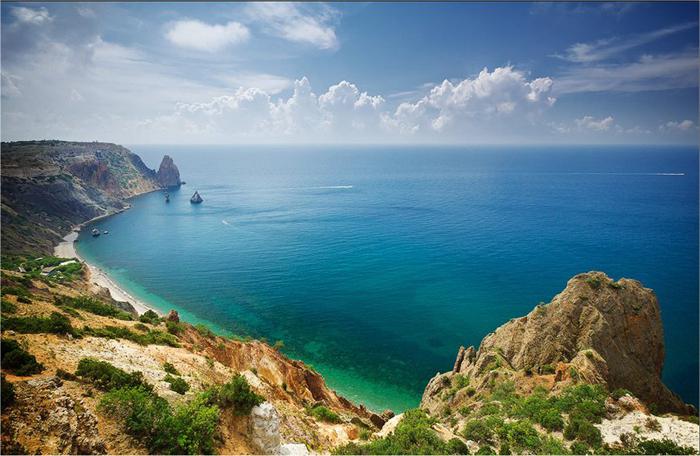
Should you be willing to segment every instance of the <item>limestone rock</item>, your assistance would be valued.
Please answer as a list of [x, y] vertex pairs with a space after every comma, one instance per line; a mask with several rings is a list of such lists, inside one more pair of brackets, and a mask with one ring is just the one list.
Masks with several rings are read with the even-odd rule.
[[169, 155], [165, 155], [162, 160], [156, 175], [157, 180], [160, 186], [164, 188], [179, 187], [181, 183], [179, 171], [173, 160]]
[[299, 443], [290, 443], [281, 445], [279, 453], [281, 455], [298, 456], [302, 456], [310, 454], [307, 448], [306, 445]]
[[280, 432], [280, 420], [277, 411], [273, 405], [269, 402], [265, 402], [260, 405], [253, 408], [251, 412], [250, 421], [250, 435], [251, 443], [256, 451], [260, 454], [280, 454], [281, 445]]

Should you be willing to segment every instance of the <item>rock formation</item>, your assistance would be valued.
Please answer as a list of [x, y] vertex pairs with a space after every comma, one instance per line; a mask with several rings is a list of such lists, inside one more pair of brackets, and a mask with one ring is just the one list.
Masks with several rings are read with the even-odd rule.
[[279, 416], [274, 406], [268, 402], [267, 402], [253, 408], [251, 412], [250, 425], [250, 433], [251, 443], [258, 454], [268, 455], [279, 454], [281, 445]]
[[601, 271], [576, 275], [568, 283], [565, 289], [548, 304], [538, 306], [526, 316], [511, 320], [484, 338], [478, 350], [461, 347], [452, 372], [434, 377], [425, 390], [422, 403], [427, 409], [437, 410], [441, 403], [437, 396], [442, 389], [441, 384], [457, 373], [470, 377], [477, 388], [491, 380], [492, 366], [502, 364], [516, 372], [542, 374], [552, 373], [555, 386], [577, 380], [606, 385], [610, 391], [624, 387], [648, 404], [654, 404], [661, 411], [690, 413], [689, 407], [663, 384], [661, 379], [664, 357], [663, 331], [658, 303], [654, 292], [635, 280], [624, 279], [614, 282]]
[[198, 191], [195, 191], [190, 200], [191, 203], [194, 204], [199, 204], [203, 202], [203, 200], [201, 196], [199, 195]]
[[156, 178], [160, 186], [164, 188], [179, 187], [182, 183], [180, 179], [179, 171], [173, 160], [169, 155], [165, 155], [162, 160], [159, 168], [156, 174]]

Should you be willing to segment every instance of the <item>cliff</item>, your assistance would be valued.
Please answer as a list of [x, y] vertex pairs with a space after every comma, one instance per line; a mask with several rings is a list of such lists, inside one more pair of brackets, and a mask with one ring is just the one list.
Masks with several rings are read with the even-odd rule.
[[[161, 188], [157, 173], [147, 167], [138, 156], [122, 146], [99, 142], [28, 141], [2, 143], [2, 255], [24, 253], [49, 254], [52, 248], [72, 227], [95, 217], [113, 213], [129, 206], [124, 199]], [[179, 183], [179, 173], [170, 159], [162, 177], [170, 179], [176, 174]]]
[[[124, 419], [107, 412], [100, 404], [107, 394], [103, 383], [97, 383], [79, 370], [80, 360], [89, 359], [105, 362], [146, 384], [158, 398], [166, 400], [175, 411], [181, 406], [196, 407], [204, 394], [224, 385], [239, 373], [264, 403], [243, 414], [235, 413], [231, 406], [218, 405], [211, 452], [226, 454], [251, 454], [287, 452], [305, 453], [309, 450], [324, 451], [358, 437], [358, 429], [378, 430], [372, 423], [372, 413], [351, 403], [327, 387], [321, 375], [301, 362], [292, 360], [262, 341], [218, 337], [202, 326], [195, 327], [180, 321], [175, 312], [162, 319], [152, 315], [139, 318], [123, 312], [105, 297], [92, 294], [85, 267], [68, 280], [42, 276], [38, 279], [26, 274], [3, 270], [2, 338], [4, 352], [9, 341], [15, 341], [26, 353], [42, 366], [39, 372], [17, 372], [16, 362], [3, 355], [4, 395], [8, 381], [12, 386], [14, 399], [7, 405], [3, 397], [2, 428], [2, 452], [90, 454], [143, 454], [153, 450], [147, 438], [129, 432]], [[173, 375], [189, 388], [183, 393], [177, 392], [171, 384]], [[55, 324], [44, 326], [36, 322], [52, 320]]]
[[179, 171], [173, 160], [169, 155], [165, 155], [162, 160], [156, 175], [157, 181], [162, 188], [166, 188], [179, 187], [182, 183], [180, 179]]

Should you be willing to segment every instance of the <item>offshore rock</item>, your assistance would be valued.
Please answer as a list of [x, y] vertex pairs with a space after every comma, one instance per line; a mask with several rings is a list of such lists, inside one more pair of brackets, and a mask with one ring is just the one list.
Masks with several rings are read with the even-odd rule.
[[173, 160], [169, 155], [165, 155], [162, 160], [156, 175], [157, 180], [161, 187], [165, 188], [178, 187], [182, 184], [181, 183], [179, 171]]
[[198, 191], [195, 191], [190, 200], [191, 203], [194, 204], [199, 204], [203, 202], [203, 198], [199, 195]]

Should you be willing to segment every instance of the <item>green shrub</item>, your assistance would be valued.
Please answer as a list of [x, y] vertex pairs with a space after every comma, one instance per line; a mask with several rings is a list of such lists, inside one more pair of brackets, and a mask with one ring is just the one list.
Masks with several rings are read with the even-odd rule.
[[142, 323], [137, 323], [133, 326], [134, 328], [135, 329], [143, 332], [147, 332], [149, 331], [149, 327]]
[[161, 319], [154, 311], [149, 309], [140, 316], [139, 319], [140, 322], [145, 323], [156, 325], [160, 323]]
[[97, 387], [107, 391], [120, 388], [140, 388], [149, 391], [153, 388], [144, 381], [142, 372], [127, 373], [123, 370], [118, 368], [107, 362], [97, 360], [90, 358], [84, 358], [79, 361], [76, 375], [90, 382]]
[[633, 392], [632, 394], [629, 390], [622, 388], [618, 388], [614, 390], [613, 390], [610, 395], [613, 399], [618, 400], [622, 397], [626, 395], [628, 395], [634, 397]]
[[563, 429], [564, 423], [558, 407], [556, 398], [551, 398], [547, 397], [547, 391], [541, 388], [536, 388], [532, 394], [520, 400], [513, 408], [513, 415], [519, 417], [528, 418], [538, 423], [550, 431], [557, 431]]
[[128, 313], [88, 296], [72, 297], [59, 295], [55, 297], [55, 304], [60, 307], [66, 307], [76, 309], [83, 310], [96, 315], [110, 317], [122, 320], [132, 320], [132, 316]]
[[555, 367], [550, 364], [545, 364], [540, 367], [540, 373], [544, 375], [550, 374], [554, 374], [555, 372]]
[[180, 334], [184, 329], [184, 325], [181, 323], [173, 321], [166, 321], [166, 328], [169, 334], [177, 335]]
[[64, 315], [54, 311], [49, 317], [39, 317], [35, 316], [21, 317], [10, 317], [3, 319], [3, 330], [13, 330], [20, 333], [44, 333], [67, 334], [77, 335], [68, 318]]
[[598, 289], [599, 289], [602, 283], [600, 278], [596, 277], [590, 277], [586, 279], [586, 283], [592, 288], [597, 290]]
[[223, 385], [211, 388], [206, 394], [210, 402], [217, 405], [221, 408], [232, 408], [235, 415], [241, 416], [250, 414], [252, 408], [262, 403], [265, 399], [254, 392], [243, 375], [237, 373], [231, 381]]
[[491, 455], [495, 454], [495, 452], [492, 447], [488, 446], [489, 445], [485, 445], [480, 447], [479, 448], [475, 454], [478, 455]]
[[104, 326], [106, 327], [96, 328], [87, 327], [83, 328], [83, 335], [113, 339], [127, 339], [141, 345], [165, 345], [175, 347], [180, 347], [176, 337], [168, 333], [156, 330], [150, 330], [146, 333], [136, 333], [132, 331], [127, 327], [115, 326]]
[[682, 455], [697, 454], [697, 451], [693, 448], [680, 446], [669, 439], [658, 440], [647, 440], [639, 442], [636, 449], [634, 450], [634, 454], [651, 455]]
[[0, 400], [2, 409], [13, 403], [15, 395], [13, 386], [11, 382], [7, 381], [4, 374], [0, 374]]
[[6, 299], [2, 298], [1, 303], [0, 311], [2, 314], [9, 313], [15, 313], [17, 310], [17, 305], [13, 303]]
[[481, 443], [493, 443], [493, 436], [494, 438], [493, 430], [489, 428], [483, 419], [472, 419], [467, 422], [462, 430], [462, 434], [466, 439]]
[[181, 375], [174, 365], [168, 362], [164, 362], [163, 367], [163, 369], [166, 373], [178, 376]]
[[580, 384], [575, 386], [567, 387], [562, 393], [557, 402], [561, 411], [569, 413], [571, 417], [575, 416], [595, 423], [599, 423], [605, 414], [605, 399], [608, 397], [606, 391], [599, 385]]
[[29, 304], [33, 302], [32, 301], [30, 298], [22, 296], [18, 296], [20, 297], [17, 297], [17, 301], [23, 303]]
[[75, 381], [78, 380], [77, 376], [60, 368], [59, 367], [56, 371], [56, 376], [63, 380], [71, 381]]
[[419, 408], [405, 411], [404, 416], [392, 435], [363, 444], [351, 443], [334, 449], [334, 454], [375, 454], [379, 455], [390, 454], [452, 454], [454, 450], [464, 451], [466, 448], [454, 444], [450, 444], [442, 441], [431, 427], [436, 421]]
[[40, 363], [38, 363], [35, 357], [23, 349], [15, 340], [9, 339], [2, 339], [0, 349], [2, 354], [2, 358], [0, 362], [2, 369], [6, 370], [18, 376], [28, 376], [39, 373], [44, 370], [44, 366]]
[[14, 295], [18, 297], [24, 297], [28, 298], [32, 296], [31, 295], [26, 287], [17, 283], [12, 284], [14, 285], [8, 285], [2, 286], [2, 290], [1, 292], [2, 296], [7, 295]]
[[570, 450], [571, 454], [576, 455], [582, 455], [591, 454], [590, 447], [586, 444], [582, 442], [576, 441], [571, 445]]
[[358, 435], [360, 440], [369, 440], [371, 436], [371, 432], [367, 429], [360, 429]]
[[544, 436], [541, 441], [540, 447], [537, 452], [538, 454], [549, 455], [563, 455], [570, 454], [563, 442], [559, 439], [552, 436]]
[[273, 347], [274, 349], [279, 351], [283, 349], [285, 346], [284, 341], [280, 340], [278, 340], [274, 343]]
[[498, 432], [499, 438], [501, 442], [507, 442], [510, 448], [516, 450], [516, 452], [521, 452], [525, 450], [536, 451], [540, 448], [541, 442], [540, 435], [528, 420], [520, 420], [504, 423]]
[[186, 381], [179, 377], [174, 377], [169, 374], [167, 374], [164, 381], [170, 384], [170, 389], [175, 392], [182, 395], [186, 393], [190, 388]]
[[658, 420], [650, 417], [646, 420], [645, 425], [646, 428], [651, 431], [657, 432], [661, 431], [662, 427]]
[[199, 324], [195, 325], [195, 328], [200, 335], [206, 338], [211, 338], [215, 337], [215, 334], [204, 324]]
[[339, 415], [333, 411], [322, 405], [317, 405], [309, 410], [309, 412], [315, 419], [331, 423], [338, 423], [342, 421]]
[[578, 418], [572, 418], [564, 430], [564, 437], [568, 440], [577, 440], [585, 443], [594, 448], [598, 448], [602, 443], [602, 438], [600, 430], [597, 428], [590, 422], [584, 419]]
[[461, 389], [469, 386], [470, 382], [470, 378], [461, 374], [457, 374], [453, 377], [452, 381], [452, 385], [458, 389]]
[[452, 438], [447, 442], [446, 447], [446, 453], [453, 455], [466, 455], [470, 454], [469, 450], [466, 444], [461, 440], [457, 438]]

